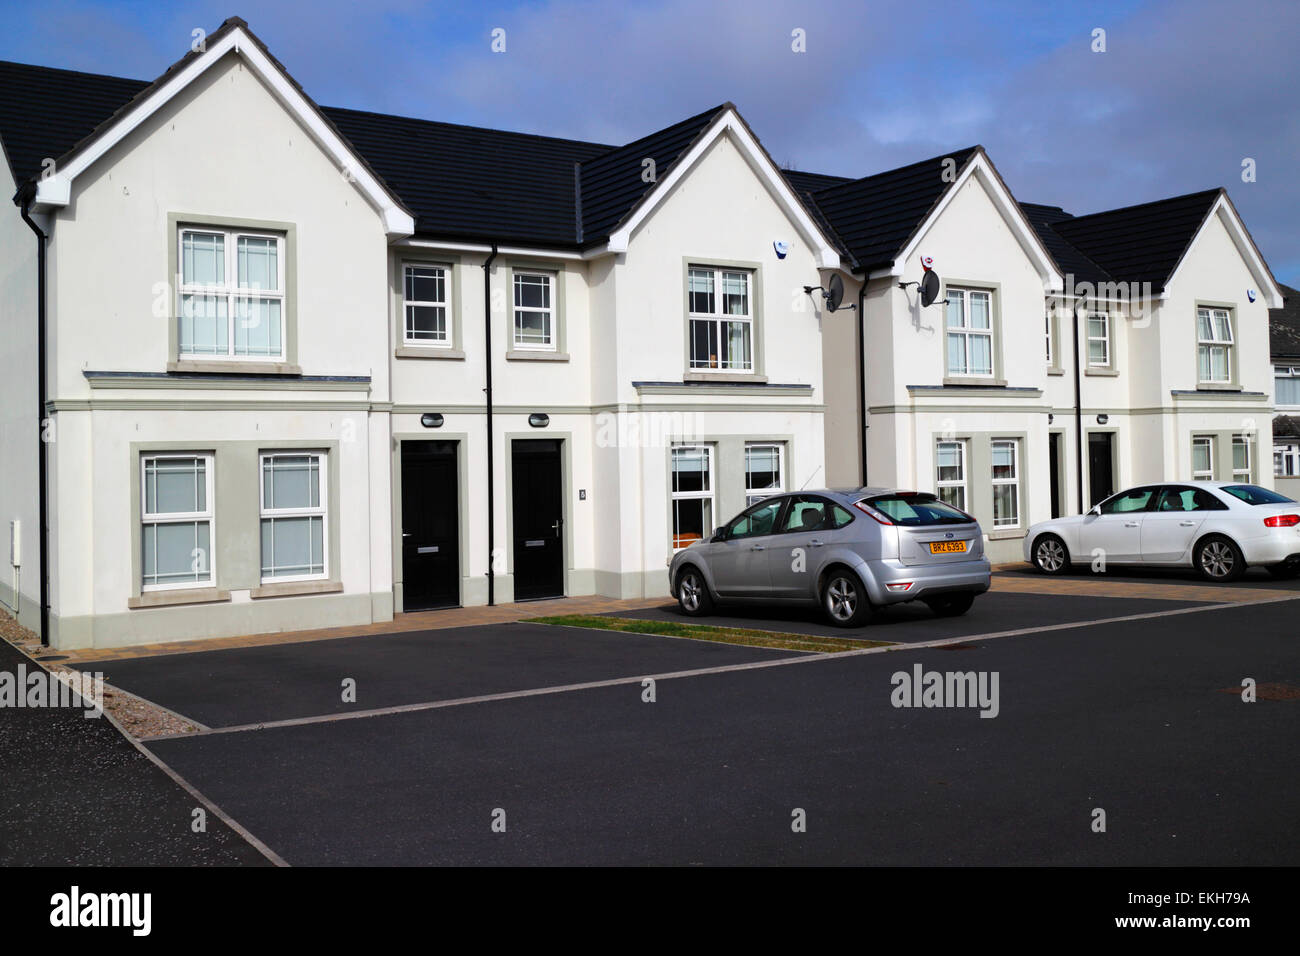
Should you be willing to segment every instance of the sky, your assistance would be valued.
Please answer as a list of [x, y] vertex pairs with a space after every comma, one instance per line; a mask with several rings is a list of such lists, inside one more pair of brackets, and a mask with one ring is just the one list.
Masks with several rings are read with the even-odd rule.
[[[241, 16], [317, 103], [615, 144], [627, 142], [726, 101], [732, 101], [779, 165], [855, 178], [982, 143], [1018, 200], [1061, 206], [1077, 215], [1224, 185], [1279, 281], [1300, 287], [1300, 55], [1300, 3], [1295, 0], [1102, 0], [1087, 4], [990, 0], [948, 4], [937, 2], [639, 0], [634, 3], [545, 0], [533, 2], [422, 3], [415, 0], [203, 2], [61, 0], [1, 1], [0, 59], [151, 80], [188, 50], [195, 28], [213, 32], [226, 16]], [[496, 30], [504, 30], [504, 52], [492, 50]], [[1244, 161], [1253, 159], [1254, 181], [1243, 181]]]

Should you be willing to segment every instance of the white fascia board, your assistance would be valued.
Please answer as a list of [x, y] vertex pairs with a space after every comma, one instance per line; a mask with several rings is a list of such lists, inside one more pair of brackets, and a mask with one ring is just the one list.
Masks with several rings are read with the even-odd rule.
[[[407, 238], [392, 243], [395, 247], [405, 249], [428, 249], [458, 252], [491, 253], [492, 247], [486, 244], [436, 240]], [[528, 256], [539, 258], [581, 261], [594, 257], [586, 252], [577, 252], [570, 250], [558, 250], [536, 247], [498, 245], [497, 252], [501, 255]]]
[[414, 232], [414, 218], [398, 205], [366, 168], [349, 146], [334, 132], [304, 97], [241, 28], [235, 28], [106, 130], [53, 176], [38, 183], [35, 202], [42, 206], [66, 206], [70, 201], [72, 181], [169, 102], [229, 52], [237, 52], [342, 170], [346, 170], [350, 179], [381, 216], [389, 236], [408, 235]]
[[805, 240], [815, 249], [819, 268], [839, 268], [841, 261], [839, 254], [829, 243], [817, 225], [813, 222], [752, 135], [733, 110], [727, 109], [665, 178], [656, 184], [648, 198], [618, 230], [610, 236], [606, 249], [610, 253], [626, 252], [632, 235], [640, 224], [648, 218], [679, 181], [686, 176], [716, 139], [728, 131], [732, 135], [746, 161], [761, 179]]
[[897, 259], [888, 275], [902, 275], [906, 264], [930, 230], [970, 177], [977, 176], [1002, 218], [1034, 265], [1042, 280], [1045, 292], [1050, 293], [1064, 288], [1064, 279], [1039, 239], [1025, 220], [1014, 199], [1004, 187], [983, 152], [979, 152], [948, 190]]
[[1265, 296], [1268, 309], [1283, 308], [1283, 297], [1280, 289], [1272, 278], [1269, 270], [1259, 255], [1243, 223], [1225, 194], [1221, 194], [1217, 199], [1189, 244], [1173, 273], [1165, 284], [1166, 289], [1170, 288], [1182, 272], [1187, 253], [1200, 238], [1208, 224], [1217, 217], [1224, 225], [1234, 245]]

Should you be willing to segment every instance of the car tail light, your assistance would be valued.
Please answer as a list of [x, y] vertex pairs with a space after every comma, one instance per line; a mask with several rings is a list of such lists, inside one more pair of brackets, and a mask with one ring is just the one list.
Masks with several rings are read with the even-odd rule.
[[882, 525], [893, 525], [896, 523], [888, 516], [863, 500], [855, 503], [855, 507], [869, 516]]
[[1300, 515], [1294, 514], [1286, 514], [1282, 515], [1271, 516], [1264, 519], [1265, 525], [1272, 528], [1285, 527], [1293, 527], [1300, 524]]

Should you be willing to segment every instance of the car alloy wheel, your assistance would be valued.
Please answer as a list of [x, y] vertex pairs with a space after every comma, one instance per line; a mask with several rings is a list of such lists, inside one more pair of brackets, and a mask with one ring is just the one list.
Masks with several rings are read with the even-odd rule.
[[853, 572], [840, 568], [832, 571], [826, 580], [822, 593], [822, 604], [827, 617], [834, 626], [847, 628], [856, 627], [865, 623], [873, 612], [863, 586]]
[[1040, 569], [1048, 573], [1057, 573], [1065, 566], [1066, 558], [1064, 546], [1057, 538], [1048, 537], [1039, 541], [1035, 548], [1036, 563]]
[[1232, 546], [1226, 541], [1211, 541], [1201, 549], [1201, 569], [1212, 578], [1220, 580], [1232, 574], [1232, 568], [1236, 563], [1236, 555], [1232, 554]]
[[702, 584], [694, 573], [689, 573], [683, 576], [680, 585], [680, 600], [685, 609], [692, 612], [698, 611], [700, 607]]

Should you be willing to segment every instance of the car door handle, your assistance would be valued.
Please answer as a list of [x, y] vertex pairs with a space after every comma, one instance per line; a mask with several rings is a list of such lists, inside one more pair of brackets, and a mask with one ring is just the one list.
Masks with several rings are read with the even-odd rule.
[[1125, 522], [1125, 527], [1131, 528], [1135, 528], [1139, 526], [1139, 522]]
[[765, 550], [765, 546], [756, 544], [750, 547], [752, 551], [761, 551]]
[[823, 542], [817, 539], [813, 539], [808, 542], [808, 547], [819, 547], [823, 546]]
[[1185, 527], [1192, 527], [1195, 523], [1192, 521], [1180, 521], [1180, 526]]

